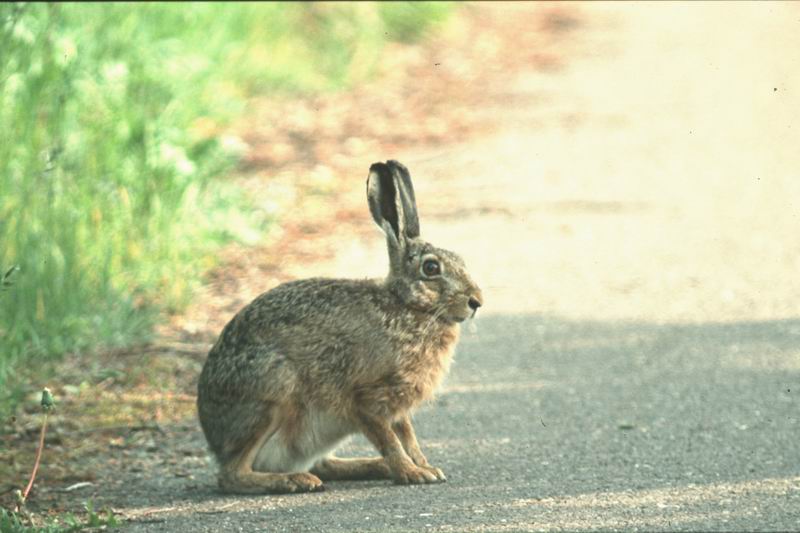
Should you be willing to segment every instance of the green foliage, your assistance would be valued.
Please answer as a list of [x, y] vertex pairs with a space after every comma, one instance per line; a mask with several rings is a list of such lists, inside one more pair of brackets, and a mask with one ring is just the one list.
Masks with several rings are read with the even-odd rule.
[[94, 510], [93, 502], [89, 501], [84, 504], [86, 512], [86, 518], [82, 519], [72, 513], [66, 513], [42, 526], [27, 525], [28, 520], [23, 519], [21, 513], [16, 513], [0, 508], [0, 533], [69, 533], [102, 527], [108, 529], [117, 527], [121, 524], [109, 509], [98, 512]]
[[212, 179], [229, 170], [238, 158], [236, 138], [224, 137], [224, 126], [243, 112], [248, 95], [267, 92], [310, 92], [339, 89], [354, 84], [370, 75], [386, 39], [417, 39], [450, 9], [443, 4], [279, 3], [140, 3], [60, 4], [18, 3], [0, 5], [0, 267], [17, 264], [0, 281], [4, 291], [0, 297], [0, 389], [15, 361], [145, 340], [159, 311], [181, 309], [221, 243], [235, 239], [255, 242], [268, 223], [244, 193], [224, 181]]
[[87, 513], [87, 518], [84, 527], [93, 528], [104, 526], [111, 528], [120, 525], [119, 521], [116, 518], [111, 510], [107, 509], [103, 510], [99, 513], [95, 512], [93, 506], [93, 502], [90, 500], [83, 504]]
[[18, 514], [2, 508], [0, 508], [0, 533], [27, 533], [31, 528], [26, 527]]
[[453, 2], [384, 2], [379, 4], [380, 15], [388, 31], [392, 32], [390, 38], [403, 42], [412, 42], [423, 38], [431, 28], [444, 21], [452, 10]]

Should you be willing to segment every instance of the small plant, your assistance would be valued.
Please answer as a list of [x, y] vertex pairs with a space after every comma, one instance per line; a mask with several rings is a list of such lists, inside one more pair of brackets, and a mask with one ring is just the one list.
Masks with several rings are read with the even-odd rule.
[[89, 529], [104, 528], [108, 529], [118, 527], [120, 523], [111, 510], [106, 509], [96, 513], [90, 500], [83, 505], [88, 515], [84, 521], [72, 513], [67, 513], [42, 526], [33, 525], [30, 516], [26, 516], [0, 508], [0, 533], [70, 533]]
[[23, 532], [28, 529], [22, 521], [18, 513], [8, 511], [5, 509], [0, 508], [0, 533], [12, 533]]
[[43, 412], [43, 420], [33, 468], [25, 490], [15, 490], [16, 503], [14, 511], [9, 511], [0, 507], [0, 533], [67, 533], [92, 528], [104, 527], [109, 528], [121, 525], [110, 509], [105, 509], [99, 512], [95, 511], [93, 502], [90, 500], [84, 503], [84, 508], [87, 514], [86, 519], [82, 520], [72, 513], [67, 513], [43, 526], [35, 525], [33, 517], [25, 507], [38, 472], [44, 447], [48, 418], [55, 408], [55, 400], [51, 392], [47, 387], [42, 390], [41, 405]]
[[90, 500], [83, 505], [87, 513], [87, 518], [83, 527], [94, 528], [105, 526], [110, 527], [115, 527], [120, 525], [119, 521], [115, 517], [110, 509], [106, 509], [102, 510], [98, 513], [94, 511], [93, 502]]
[[49, 413], [55, 409], [55, 402], [51, 392], [48, 388], [44, 388], [42, 392], [41, 406], [43, 410], [43, 421], [33, 469], [28, 483], [18, 500], [15, 511], [18, 512], [23, 508], [32, 488], [37, 473], [40, 465], [41, 457], [44, 446], [48, 417]]

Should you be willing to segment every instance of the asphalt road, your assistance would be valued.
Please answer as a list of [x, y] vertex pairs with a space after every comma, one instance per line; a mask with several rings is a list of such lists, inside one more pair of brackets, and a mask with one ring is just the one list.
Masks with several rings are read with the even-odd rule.
[[[216, 494], [208, 465], [198, 464], [190, 487], [166, 470], [164, 482], [173, 488], [137, 487], [145, 492], [158, 492], [164, 500], [151, 499], [132, 531], [354, 531], [687, 530], [800, 530], [800, 320], [667, 326], [644, 323], [613, 323], [559, 320], [537, 315], [490, 316], [477, 321], [477, 333], [466, 333], [453, 373], [439, 401], [419, 414], [415, 420], [422, 445], [432, 463], [444, 469], [449, 481], [441, 485], [402, 487], [386, 482], [329, 482], [325, 493], [285, 496], [233, 497]], [[346, 450], [353, 455], [372, 453], [363, 439], [355, 439]], [[202, 442], [190, 434], [188, 446], [202, 449]]]
[[[797, 4], [612, 4], [568, 4], [582, 22], [556, 48], [567, 57], [559, 70], [519, 72], [514, 82], [487, 96], [484, 109], [501, 125], [490, 137], [408, 154], [389, 154], [407, 164], [415, 178], [423, 235], [464, 255], [487, 300], [474, 330], [466, 329], [450, 376], [438, 402], [416, 415], [417, 434], [430, 461], [448, 474], [446, 485], [398, 487], [386, 482], [330, 482], [325, 493], [290, 496], [234, 497], [217, 495], [201, 437], [194, 425], [176, 437], [176, 456], [144, 480], [108, 490], [126, 492], [134, 531], [379, 531], [662, 530], [727, 531], [800, 530], [800, 180], [797, 136], [800, 129], [800, 9]], [[345, 243], [329, 263], [302, 266], [297, 275], [378, 275], [385, 270], [385, 252], [377, 232], [371, 239]], [[373, 454], [363, 439], [354, 439], [345, 453]], [[363, 202], [363, 181], [358, 178], [352, 202]], [[523, 29], [526, 5], [501, 8], [519, 10]], [[175, 478], [175, 461], [186, 475]]]

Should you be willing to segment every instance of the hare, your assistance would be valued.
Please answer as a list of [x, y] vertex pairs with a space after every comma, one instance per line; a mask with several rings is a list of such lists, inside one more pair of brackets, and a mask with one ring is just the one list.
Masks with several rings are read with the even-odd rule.
[[[421, 240], [416, 204], [410, 176], [404, 165], [392, 160], [371, 165], [367, 181], [368, 206], [376, 224], [385, 232], [390, 261], [390, 271], [385, 280], [307, 279], [285, 283], [257, 297], [231, 319], [210, 351], [199, 378], [197, 406], [202, 429], [219, 465], [218, 481], [221, 491], [233, 493], [291, 493], [323, 490], [322, 480], [393, 479], [398, 485], [445, 482], [443, 471], [429, 464], [418, 443], [409, 415], [433, 395], [449, 368], [459, 333], [459, 323], [474, 315], [482, 303], [482, 292], [470, 277], [460, 256]], [[360, 431], [379, 450], [381, 457], [350, 459], [337, 458], [332, 453], [345, 438]]]

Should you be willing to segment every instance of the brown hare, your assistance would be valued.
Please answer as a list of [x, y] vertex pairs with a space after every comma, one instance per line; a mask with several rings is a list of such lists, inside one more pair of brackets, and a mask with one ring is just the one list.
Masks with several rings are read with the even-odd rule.
[[[322, 480], [389, 478], [400, 484], [436, 483], [446, 479], [442, 471], [429, 463], [420, 448], [409, 417], [415, 408], [432, 396], [448, 370], [459, 333], [459, 323], [473, 315], [482, 304], [482, 292], [468, 274], [461, 258], [452, 252], [437, 248], [421, 239], [414, 192], [408, 170], [395, 160], [371, 165], [367, 182], [367, 198], [372, 217], [386, 234], [391, 267], [385, 280], [307, 279], [285, 283], [259, 296], [234, 316], [211, 349], [199, 379], [197, 403], [202, 430], [219, 464], [219, 487], [232, 493], [284, 493], [322, 490]], [[361, 431], [381, 454], [379, 458], [337, 459], [332, 452], [347, 437]]]

